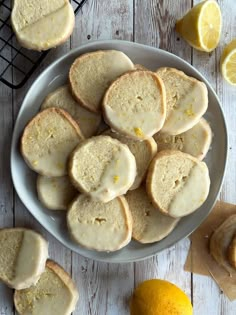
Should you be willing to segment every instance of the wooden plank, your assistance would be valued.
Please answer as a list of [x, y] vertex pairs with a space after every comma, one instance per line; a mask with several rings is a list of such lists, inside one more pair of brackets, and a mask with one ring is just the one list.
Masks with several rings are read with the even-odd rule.
[[[135, 41], [145, 44], [161, 48], [174, 53], [189, 62], [191, 61], [191, 48], [184, 42], [180, 40], [179, 36], [174, 30], [176, 19], [181, 17], [185, 11], [189, 10], [192, 2], [187, 0], [179, 2], [169, 1], [149, 1], [135, 0], [135, 26], [134, 35]], [[153, 258], [140, 262], [135, 263], [135, 286], [139, 283], [147, 279], [156, 278], [166, 279], [176, 284], [185, 291], [188, 296], [191, 297], [191, 274], [184, 272], [183, 267], [189, 246], [189, 240], [185, 239], [169, 249], [167, 249]]]
[[[236, 111], [235, 103], [236, 91], [224, 81], [220, 73], [219, 65], [219, 61], [224, 45], [231, 40], [236, 33], [236, 20], [232, 12], [236, 12], [236, 3], [232, 0], [220, 0], [219, 3], [223, 17], [223, 25], [221, 41], [218, 48], [210, 54], [193, 50], [193, 64], [210, 82], [220, 98], [228, 125], [229, 135], [229, 146], [232, 148], [229, 152], [229, 160], [228, 169], [220, 196], [222, 200], [234, 203], [236, 202], [235, 185], [231, 185], [236, 182], [236, 168], [235, 164], [236, 152], [236, 124], [235, 115], [231, 115]], [[236, 302], [232, 303], [221, 292], [219, 288], [211, 278], [197, 275], [193, 275], [193, 298], [195, 314], [222, 315], [231, 315], [235, 314]], [[194, 0], [193, 5], [197, 4], [200, 0]]]
[[153, 0], [149, 1], [135, 0], [135, 12], [134, 35], [134, 39], [136, 42], [156, 47], [172, 52], [177, 55], [189, 62], [191, 61], [191, 49], [188, 44], [183, 41], [181, 41], [179, 36], [174, 30], [176, 20], [181, 17], [184, 13], [191, 8], [191, 0], [185, 0], [177, 2], [169, 0], [165, 1], [157, 1]]
[[[133, 287], [133, 264], [113, 264], [99, 263], [82, 257], [73, 253], [72, 267], [73, 277], [78, 285], [80, 292], [80, 300], [74, 314], [93, 315], [98, 315], [102, 314], [106, 315], [123, 315], [128, 314], [128, 306], [127, 299], [130, 295]], [[128, 0], [112, 1], [108, 2], [104, 0], [89, 0], [86, 4], [76, 20], [76, 28], [73, 34], [72, 41], [72, 47], [76, 47], [82, 43], [86, 43], [92, 40], [103, 39], [115, 39], [132, 40], [133, 36], [133, 0]]]
[[[0, 167], [0, 228], [7, 227], [12, 227], [13, 223], [13, 218], [14, 214], [13, 209], [13, 191], [10, 174], [10, 150], [12, 130], [12, 90], [1, 83], [0, 86], [0, 103], [1, 107], [0, 124], [0, 153], [1, 151]], [[9, 315], [13, 314], [13, 308], [12, 297], [13, 291], [6, 286], [2, 283], [0, 283], [0, 315]], [[11, 54], [11, 51], [8, 52]]]
[[75, 30], [74, 30], [72, 38], [72, 47], [76, 47], [84, 43], [95, 40], [110, 39], [120, 39], [132, 41], [133, 39], [133, 1], [131, 0], [110, 1], [109, 3], [104, 0], [89, 0], [82, 9], [82, 13], [79, 13], [76, 22]]
[[[71, 275], [71, 251], [65, 247], [59, 242], [36, 221], [20, 200], [17, 194], [15, 192], [15, 201], [14, 205], [15, 211], [15, 226], [22, 226], [34, 229], [45, 237], [49, 243], [49, 257], [54, 260], [58, 263]], [[56, 59], [65, 53], [70, 50], [70, 39], [68, 39], [66, 43], [58, 48], [52, 49], [42, 63], [29, 80], [22, 88], [14, 91], [14, 97], [13, 101], [14, 111], [14, 119], [16, 119], [19, 110], [26, 93], [34, 81], [41, 72]], [[13, 72], [13, 76], [17, 76], [17, 73]]]

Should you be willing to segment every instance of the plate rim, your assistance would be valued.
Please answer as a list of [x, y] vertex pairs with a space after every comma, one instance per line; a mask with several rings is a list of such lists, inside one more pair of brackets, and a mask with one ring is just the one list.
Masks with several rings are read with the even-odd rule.
[[[167, 249], [173, 246], [190, 235], [198, 228], [211, 212], [216, 203], [223, 184], [228, 163], [228, 130], [223, 107], [215, 91], [205, 76], [201, 74], [198, 70], [189, 63], [180, 57], [172, 53], [162, 49], [138, 43], [124, 40], [95, 40], [85, 44], [76, 47], [57, 58], [41, 72], [31, 84], [24, 97], [16, 118], [12, 135], [10, 155], [10, 162], [11, 176], [14, 188], [19, 198], [25, 207], [41, 226], [51, 234], [58, 241], [70, 250], [88, 259], [109, 263], [127, 263], [141, 261], [150, 258]], [[219, 187], [214, 201], [211, 206], [201, 218], [198, 222], [198, 226], [187, 232], [184, 237], [179, 237], [174, 241], [163, 249], [150, 251], [151, 253], [138, 258], [133, 258], [119, 259], [119, 261], [111, 260], [111, 257], [107, 256], [107, 258], [95, 257], [87, 256], [82, 253], [76, 251], [67, 245], [63, 238], [58, 238], [57, 233], [45, 227], [39, 220], [35, 214], [31, 212], [22, 199], [20, 192], [15, 182], [15, 175], [13, 171], [14, 150], [17, 143], [17, 131], [21, 115], [24, 110], [24, 106], [31, 92], [42, 78], [62, 61], [67, 59], [70, 56], [84, 49], [88, 50], [99, 44], [102, 45], [122, 44], [135, 47], [141, 47], [145, 49], [149, 49], [151, 51], [156, 52], [160, 51], [170, 57], [175, 58], [189, 67], [207, 84], [208, 89], [210, 89], [214, 97], [217, 101], [217, 105], [220, 111], [222, 117], [223, 127], [225, 131], [224, 136], [225, 147], [224, 158], [224, 164], [223, 173], [219, 183]], [[87, 252], [97, 252], [93, 251], [87, 250]]]

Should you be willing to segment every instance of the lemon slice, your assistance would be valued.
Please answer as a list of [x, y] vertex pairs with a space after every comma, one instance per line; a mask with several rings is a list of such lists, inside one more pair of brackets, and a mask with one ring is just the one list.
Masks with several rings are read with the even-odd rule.
[[225, 47], [221, 57], [221, 71], [224, 78], [227, 82], [233, 85], [236, 85], [236, 39], [234, 39]]
[[220, 8], [215, 0], [208, 0], [199, 3], [195, 6], [181, 19], [176, 22], [176, 30], [190, 45], [198, 50], [209, 52], [215, 49], [219, 43], [221, 32], [222, 24], [222, 20]]

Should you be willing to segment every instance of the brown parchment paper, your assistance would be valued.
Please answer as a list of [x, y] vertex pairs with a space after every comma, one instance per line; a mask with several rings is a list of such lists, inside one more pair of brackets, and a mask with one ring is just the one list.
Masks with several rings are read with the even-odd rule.
[[202, 275], [211, 276], [216, 282], [220, 288], [224, 293], [231, 301], [236, 299], [236, 270], [230, 275], [223, 267], [219, 266], [209, 253], [209, 240], [211, 235], [216, 228], [225, 220], [231, 215], [236, 213], [236, 205], [218, 201], [213, 209], [207, 218], [195, 232], [190, 236], [191, 244], [184, 268], [185, 271], [189, 271], [194, 273]]

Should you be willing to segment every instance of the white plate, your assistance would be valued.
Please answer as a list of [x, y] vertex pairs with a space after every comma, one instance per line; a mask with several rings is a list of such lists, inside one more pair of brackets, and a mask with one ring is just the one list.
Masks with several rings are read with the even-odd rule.
[[[154, 48], [130, 42], [110, 40], [111, 41], [98, 41], [76, 48], [54, 62], [43, 72], [33, 84], [29, 90], [23, 102], [15, 125], [12, 142], [11, 153], [11, 169], [13, 182], [16, 190], [20, 198], [31, 213], [42, 225], [45, 228], [61, 242], [70, 249], [86, 257], [102, 261], [118, 263], [136, 261], [149, 257], [174, 244], [194, 231], [208, 215], [216, 201], [223, 179], [226, 164], [227, 152], [227, 134], [225, 121], [219, 100], [213, 89], [204, 77], [194, 68], [189, 64], [180, 58], [168, 52]], [[173, 232], [167, 237], [161, 241], [153, 244], [143, 245], [133, 241], [123, 249], [113, 253], [99, 252], [87, 250], [79, 246], [70, 240], [66, 226], [65, 213], [58, 213], [45, 209], [37, 199], [35, 184], [36, 175], [26, 165], [19, 151], [19, 141], [23, 130], [26, 124], [38, 111], [43, 100], [47, 94], [63, 84], [67, 81], [68, 71], [75, 58], [84, 53], [91, 51], [99, 50], [100, 49], [114, 49], [123, 51], [131, 58], [134, 63], [142, 64], [148, 68], [154, 70], [162, 66], [174, 67], [182, 70], [187, 74], [192, 76], [205, 82], [208, 88], [209, 98], [209, 105], [208, 110], [205, 116], [209, 122], [213, 131], [214, 136], [212, 146], [206, 160], [210, 172], [211, 186], [209, 195], [205, 203], [194, 213], [182, 219]]]

